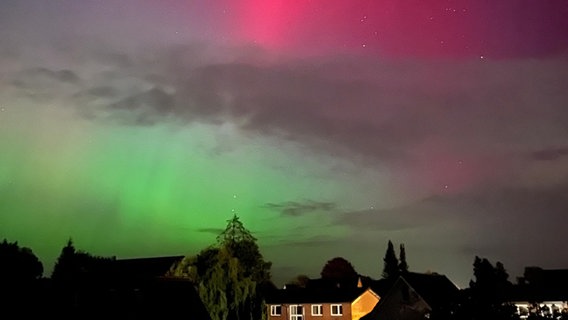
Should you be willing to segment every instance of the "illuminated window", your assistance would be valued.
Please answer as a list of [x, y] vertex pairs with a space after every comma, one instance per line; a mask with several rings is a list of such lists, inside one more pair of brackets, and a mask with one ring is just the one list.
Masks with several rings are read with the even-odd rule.
[[270, 312], [271, 316], [279, 316], [281, 315], [281, 311], [282, 309], [281, 305], [271, 305]]
[[322, 316], [323, 312], [323, 306], [321, 305], [312, 305], [311, 308], [311, 312], [312, 316]]
[[290, 320], [303, 320], [303, 306], [299, 305], [292, 305], [289, 307], [290, 315]]
[[339, 316], [343, 315], [342, 306], [341, 304], [332, 304], [331, 307], [331, 315], [334, 316]]

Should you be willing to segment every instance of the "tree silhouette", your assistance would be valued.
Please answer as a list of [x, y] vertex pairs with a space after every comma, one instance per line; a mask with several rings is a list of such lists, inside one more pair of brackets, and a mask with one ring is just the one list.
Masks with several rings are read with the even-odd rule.
[[94, 256], [84, 251], [78, 250], [74, 247], [72, 239], [69, 239], [65, 247], [64, 246], [56, 262], [52, 273], [51, 278], [56, 284], [65, 287], [76, 287], [83, 284], [87, 281], [95, 283], [101, 278], [105, 276], [103, 271], [108, 269], [113, 258]]
[[75, 273], [79, 271], [77, 265], [76, 250], [70, 237], [65, 247], [63, 247], [61, 252], [54, 266], [51, 277], [54, 281], [65, 282], [65, 283], [70, 282], [76, 277]]
[[233, 218], [227, 221], [228, 223], [225, 229], [222, 233], [218, 235], [217, 240], [221, 245], [231, 245], [235, 243], [246, 242], [255, 242], [256, 240], [252, 235], [249, 230], [246, 229], [235, 213]]
[[204, 249], [196, 256], [183, 259], [180, 263], [172, 268], [168, 274], [188, 278], [195, 282], [198, 286], [200, 296], [210, 315], [213, 320], [237, 319], [241, 320], [250, 319], [261, 319], [264, 310], [263, 303], [263, 288], [270, 286], [270, 273], [271, 263], [265, 261], [251, 232], [244, 227], [238, 216], [234, 215], [228, 222], [227, 227], [217, 238], [217, 246]]
[[475, 280], [471, 279], [469, 287], [466, 291], [464, 296], [465, 300], [460, 303], [460, 307], [456, 311], [456, 319], [510, 319], [515, 318], [516, 307], [507, 303], [507, 293], [512, 285], [508, 280], [508, 275], [502, 263], [498, 261], [494, 267], [488, 259], [476, 256], [473, 265], [473, 271]]
[[345, 259], [341, 257], [336, 257], [326, 262], [320, 274], [322, 279], [331, 280], [337, 282], [348, 282], [357, 279], [358, 275], [351, 263]]
[[41, 277], [43, 273], [43, 265], [35, 255], [32, 250], [26, 247], [20, 247], [17, 242], [10, 243], [5, 238], [0, 244], [0, 282], [5, 284], [10, 283], [14, 284], [28, 282], [32, 281]]
[[387, 248], [384, 259], [384, 266], [383, 270], [382, 277], [386, 279], [391, 278], [395, 278], [399, 273], [399, 265], [394, 248], [393, 244], [389, 239]]
[[398, 268], [399, 268], [399, 272], [402, 273], [408, 272], [408, 269], [409, 267], [406, 260], [406, 255], [405, 248], [404, 244], [401, 244], [400, 246], [400, 250], [399, 257], [400, 255], [400, 260]]

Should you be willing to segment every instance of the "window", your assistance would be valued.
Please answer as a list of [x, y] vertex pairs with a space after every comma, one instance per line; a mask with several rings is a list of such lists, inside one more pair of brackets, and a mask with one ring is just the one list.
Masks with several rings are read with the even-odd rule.
[[339, 316], [343, 315], [342, 306], [341, 304], [332, 304], [331, 307], [331, 315], [334, 316]]
[[303, 320], [303, 306], [299, 305], [292, 305], [289, 307], [290, 313], [290, 320]]
[[312, 316], [322, 316], [323, 312], [323, 308], [322, 305], [312, 305], [311, 308], [311, 312]]
[[270, 310], [270, 315], [273, 316], [280, 316], [281, 314], [281, 309], [282, 309], [281, 305], [271, 305]]

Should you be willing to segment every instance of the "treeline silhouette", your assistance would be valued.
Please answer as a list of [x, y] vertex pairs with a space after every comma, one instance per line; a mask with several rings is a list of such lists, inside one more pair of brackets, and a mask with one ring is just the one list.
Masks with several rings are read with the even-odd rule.
[[[75, 248], [71, 240], [63, 247], [50, 277], [44, 277], [42, 264], [31, 249], [4, 240], [0, 246], [0, 319], [25, 319], [38, 317], [62, 319], [127, 319], [168, 318], [180, 315], [188, 308], [192, 310], [185, 317], [189, 319], [209, 319], [206, 311], [199, 299], [192, 283], [185, 281], [168, 281], [140, 274], [133, 274], [113, 257], [103, 257], [95, 256]], [[163, 276], [174, 261], [170, 259], [160, 272]]]
[[[253, 238], [235, 216], [220, 237], [218, 246], [208, 247], [195, 256], [181, 259], [164, 272], [163, 276], [186, 279], [185, 283], [167, 284], [140, 280], [117, 269], [116, 257], [100, 257], [76, 249], [71, 239], [64, 245], [49, 278], [43, 275], [43, 265], [31, 249], [5, 239], [0, 244], [0, 319], [14, 319], [52, 316], [62, 319], [93, 319], [97, 318], [128, 319], [145, 318], [152, 315], [161, 318], [177, 315], [193, 303], [192, 312], [184, 312], [187, 319], [209, 319], [209, 314], [216, 313], [212, 318], [247, 319], [254, 313], [253, 319], [262, 319], [262, 294], [268, 294], [276, 288], [270, 279], [270, 263], [263, 260]], [[475, 256], [473, 263], [473, 277], [468, 288], [462, 289], [457, 297], [448, 297], [444, 312], [430, 315], [430, 319], [467, 320], [488, 319], [568, 319], [566, 309], [540, 306], [535, 295], [534, 309], [528, 310], [521, 316], [513, 303], [520, 292], [528, 290], [534, 293], [535, 285], [524, 283], [513, 284], [503, 264], [499, 262], [492, 264], [488, 259]], [[320, 282], [303, 275], [298, 276], [287, 285], [297, 287], [305, 287], [307, 283], [318, 283], [331, 282], [343, 286], [373, 279], [357, 273], [350, 262], [343, 258], [337, 257], [328, 261], [322, 268]], [[404, 245], [400, 245], [400, 254], [398, 258], [390, 240], [383, 259], [382, 278], [393, 280], [408, 273], [409, 268]], [[258, 294], [239, 298], [243, 304], [238, 308], [228, 300], [237, 295], [233, 288], [250, 286], [250, 292]], [[218, 301], [209, 294], [224, 291], [226, 309], [221, 310]], [[154, 309], [148, 307], [153, 299], [165, 302]], [[241, 260], [239, 269], [230, 270], [233, 259]], [[542, 286], [535, 289], [538, 294], [547, 293], [552, 289]], [[234, 274], [236, 278], [222, 278], [225, 271]], [[140, 288], [151, 288], [144, 298]], [[566, 297], [564, 288], [559, 296]], [[242, 312], [246, 312], [249, 316], [243, 317]]]

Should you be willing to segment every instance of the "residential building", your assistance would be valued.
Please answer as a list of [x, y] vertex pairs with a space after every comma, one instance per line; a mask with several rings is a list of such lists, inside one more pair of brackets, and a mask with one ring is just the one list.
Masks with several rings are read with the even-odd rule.
[[517, 313], [521, 319], [527, 318], [533, 316], [553, 318], [557, 318], [562, 315], [564, 316], [568, 315], [568, 269], [544, 269], [537, 267], [526, 267], [523, 276], [518, 279], [518, 284], [512, 287], [508, 297], [509, 303], [514, 304], [517, 309]]
[[364, 315], [371, 311], [380, 299], [378, 295], [369, 288], [358, 287], [352, 288], [341, 288], [311, 287], [305, 288], [289, 287], [284, 289], [278, 290], [272, 294], [267, 298], [267, 306], [268, 319], [273, 320], [358, 320]]

